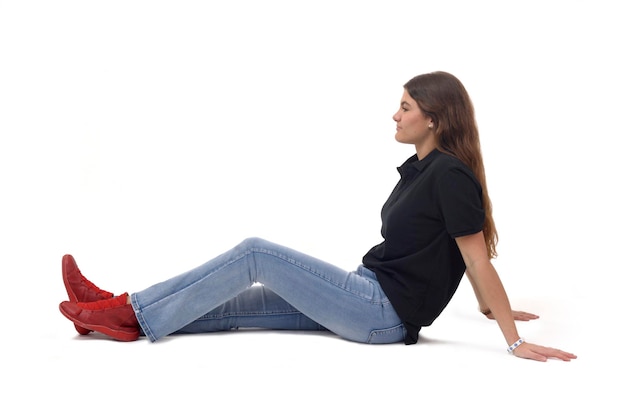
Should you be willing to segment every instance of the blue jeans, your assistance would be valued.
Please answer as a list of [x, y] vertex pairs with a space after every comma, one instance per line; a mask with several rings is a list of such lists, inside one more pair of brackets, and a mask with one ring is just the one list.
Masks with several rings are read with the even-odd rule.
[[250, 238], [221, 255], [194, 269], [131, 295], [131, 302], [144, 335], [153, 342], [169, 334], [211, 332], [243, 327], [290, 330], [327, 330], [348, 340], [366, 343], [391, 343], [403, 341], [405, 329], [379, 284], [374, 273], [361, 265], [355, 272], [347, 272], [334, 266], [288, 248], [257, 238]]

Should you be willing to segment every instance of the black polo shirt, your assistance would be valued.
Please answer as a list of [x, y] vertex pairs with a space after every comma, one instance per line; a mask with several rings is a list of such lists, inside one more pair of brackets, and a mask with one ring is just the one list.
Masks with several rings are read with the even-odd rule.
[[434, 150], [420, 161], [415, 154], [398, 168], [401, 177], [382, 209], [382, 230], [383, 242], [372, 248], [363, 258], [363, 265], [375, 272], [380, 284], [407, 330], [405, 344], [416, 344], [421, 327], [430, 325], [441, 313], [455, 292], [465, 271], [465, 265], [454, 238], [479, 232], [483, 227], [485, 216], [482, 204], [482, 188], [470, 169], [457, 158]]

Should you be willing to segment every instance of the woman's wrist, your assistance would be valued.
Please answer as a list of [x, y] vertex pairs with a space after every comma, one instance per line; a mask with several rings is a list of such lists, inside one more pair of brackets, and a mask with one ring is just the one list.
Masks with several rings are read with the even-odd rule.
[[507, 352], [510, 354], [513, 354], [515, 349], [525, 342], [523, 338], [520, 338], [512, 344], [507, 348]]

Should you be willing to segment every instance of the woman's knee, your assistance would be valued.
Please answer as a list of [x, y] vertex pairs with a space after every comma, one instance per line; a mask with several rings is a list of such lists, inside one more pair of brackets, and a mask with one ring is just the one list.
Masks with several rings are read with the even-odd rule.
[[245, 239], [238, 245], [238, 246], [246, 250], [251, 250], [256, 249], [263, 248], [267, 247], [269, 243], [267, 240], [257, 237], [249, 237]]

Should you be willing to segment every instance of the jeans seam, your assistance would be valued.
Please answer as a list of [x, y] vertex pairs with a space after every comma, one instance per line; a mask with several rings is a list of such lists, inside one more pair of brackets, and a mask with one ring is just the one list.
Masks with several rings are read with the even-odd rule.
[[143, 315], [143, 308], [141, 308], [135, 294], [131, 294], [131, 303], [135, 312], [138, 322], [142, 330], [147, 337], [152, 342], [156, 341], [156, 338], [150, 327], [145, 319]]
[[220, 314], [204, 315], [198, 318], [198, 320], [203, 320], [207, 319], [210, 320], [228, 318], [232, 317], [255, 316], [265, 316], [286, 315], [290, 315], [303, 314], [299, 311], [295, 310], [286, 310], [282, 311], [258, 311], [238, 312], [234, 313]]

